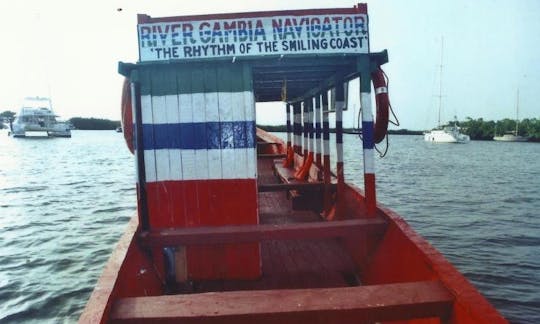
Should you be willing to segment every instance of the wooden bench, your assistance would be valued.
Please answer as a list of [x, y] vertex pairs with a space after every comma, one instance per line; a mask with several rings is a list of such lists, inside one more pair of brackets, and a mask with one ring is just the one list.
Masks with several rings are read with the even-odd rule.
[[215, 292], [196, 294], [121, 298], [112, 307], [112, 322], [122, 323], [148, 321], [156, 321], [160, 323], [176, 322], [187, 323], [278, 323], [357, 323], [408, 320], [422, 318], [439, 318], [445, 321], [451, 314], [454, 297], [438, 280], [402, 283], [334, 288], [270, 290]]
[[[313, 210], [319, 213], [322, 209], [322, 197], [325, 184], [322, 182], [313, 182], [298, 180], [294, 176], [296, 171], [295, 169], [284, 167], [282, 159], [276, 159], [273, 164], [274, 174], [280, 179], [283, 184], [281, 187], [276, 186], [275, 188], [280, 188], [287, 191], [287, 196], [292, 202], [293, 210]], [[330, 190], [335, 191], [337, 184], [333, 183], [329, 184]]]
[[232, 225], [211, 227], [201, 227], [166, 229], [143, 232], [139, 235], [139, 241], [143, 246], [154, 247], [222, 244], [260, 242], [264, 240], [281, 240], [292, 239], [296, 240], [307, 239], [320, 239], [352, 236], [358, 237], [366, 233], [382, 235], [385, 231], [387, 224], [382, 218], [371, 218], [369, 219], [358, 219], [334, 221], [330, 222], [326, 221], [318, 222], [283, 224]]

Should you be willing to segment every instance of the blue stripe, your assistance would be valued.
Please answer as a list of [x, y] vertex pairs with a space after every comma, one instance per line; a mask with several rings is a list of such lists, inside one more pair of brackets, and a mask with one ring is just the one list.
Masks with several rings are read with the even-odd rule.
[[256, 144], [256, 133], [254, 121], [242, 121], [238, 122], [218, 122], [196, 123], [156, 124], [143, 124], [143, 144], [145, 150], [166, 149], [223, 149], [246, 148], [255, 148]]
[[291, 122], [290, 110], [290, 106], [288, 103], [286, 106], [286, 112], [287, 118], [286, 122], [287, 128], [287, 133], [291, 133], [292, 129]]
[[296, 135], [301, 135], [302, 131], [301, 128], [301, 124], [299, 123], [294, 123], [293, 126], [293, 133]]
[[343, 143], [343, 132], [342, 121], [337, 121], [335, 122], [336, 128], [336, 143]]
[[374, 123], [371, 121], [363, 121], [362, 124], [362, 131], [363, 145], [363, 149], [373, 149], [374, 147]]
[[328, 140], [330, 139], [329, 132], [329, 121], [323, 121], [323, 138], [324, 140]]

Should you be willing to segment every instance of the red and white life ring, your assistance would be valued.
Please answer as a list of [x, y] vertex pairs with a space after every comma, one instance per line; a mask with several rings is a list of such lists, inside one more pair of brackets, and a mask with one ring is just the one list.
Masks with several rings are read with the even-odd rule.
[[121, 110], [121, 121], [123, 134], [127, 145], [131, 153], [134, 153], [133, 123], [132, 112], [131, 87], [129, 79], [125, 78], [122, 89]]
[[376, 120], [374, 126], [374, 143], [380, 143], [384, 139], [387, 133], [388, 128], [390, 103], [389, 101], [388, 90], [385, 75], [381, 68], [379, 68], [371, 74], [372, 80], [373, 85], [375, 90], [376, 112]]

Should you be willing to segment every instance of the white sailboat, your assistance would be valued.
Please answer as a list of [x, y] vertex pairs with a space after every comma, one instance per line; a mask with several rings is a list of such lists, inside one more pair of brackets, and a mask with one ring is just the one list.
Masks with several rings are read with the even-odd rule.
[[530, 139], [528, 137], [520, 136], [518, 131], [519, 129], [519, 116], [518, 118], [519, 110], [519, 88], [517, 92], [516, 107], [516, 126], [515, 131], [506, 133], [501, 136], [494, 136], [493, 140], [497, 141], [510, 142], [526, 142]]
[[457, 124], [457, 118], [455, 117], [454, 123], [450, 125], [441, 126], [442, 93], [442, 77], [443, 47], [443, 43], [441, 39], [441, 62], [439, 68], [440, 75], [439, 86], [439, 92], [438, 99], [439, 97], [438, 118], [438, 127], [424, 133], [424, 140], [428, 142], [439, 143], [467, 143], [471, 140], [469, 136], [461, 133], [461, 128]]

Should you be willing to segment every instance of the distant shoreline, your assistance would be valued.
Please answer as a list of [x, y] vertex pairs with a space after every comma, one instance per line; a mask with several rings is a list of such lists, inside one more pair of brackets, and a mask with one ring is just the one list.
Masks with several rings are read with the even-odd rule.
[[74, 129], [81, 130], [114, 130], [121, 125], [120, 121], [114, 121], [106, 119], [90, 118], [75, 117], [68, 120]]
[[[423, 135], [425, 131], [421, 130], [417, 130], [400, 129], [396, 130], [388, 130], [388, 134], [393, 135]], [[273, 132], [286, 132], [287, 130], [286, 125], [279, 125], [275, 126], [271, 125], [258, 125], [256, 126], [266, 131]], [[471, 132], [471, 140], [486, 141], [493, 141], [493, 135], [489, 135], [484, 132], [483, 133], [477, 132]], [[348, 128], [344, 128], [344, 134], [357, 134], [361, 133], [361, 130]], [[530, 138], [528, 142], [540, 142], [540, 136], [536, 137], [533, 135], [528, 135]], [[335, 134], [335, 129], [331, 127], [330, 132]]]
[[[269, 125], [257, 125], [257, 127], [270, 132], [284, 132], [288, 131], [286, 125], [279, 125], [275, 126]], [[408, 135], [422, 135], [423, 131], [410, 130], [404, 129], [400, 129], [398, 130], [389, 130], [388, 132], [389, 134]], [[360, 131], [359, 130], [350, 128], [344, 128], [344, 133], [349, 134], [356, 134]], [[335, 128], [331, 128], [330, 131], [331, 133], [335, 133]]]

